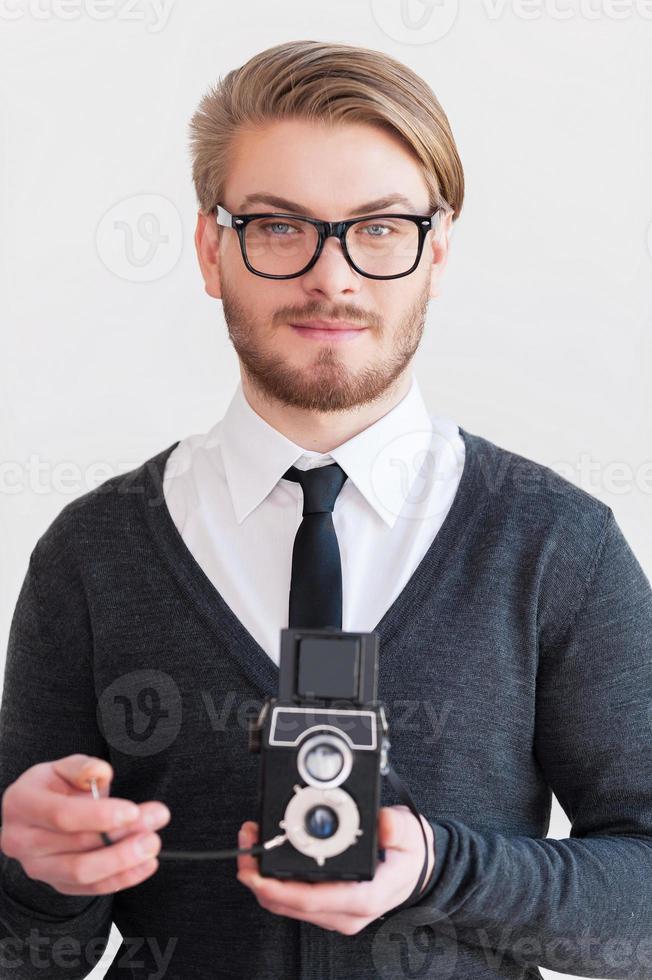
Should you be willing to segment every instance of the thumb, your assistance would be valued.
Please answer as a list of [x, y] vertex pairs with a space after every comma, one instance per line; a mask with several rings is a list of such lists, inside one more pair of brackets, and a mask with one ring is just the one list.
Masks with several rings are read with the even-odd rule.
[[378, 816], [378, 847], [383, 848], [389, 848], [404, 851], [412, 850], [414, 846], [413, 828], [410, 824], [416, 825], [416, 820], [410, 809], [404, 805], [396, 805], [389, 807], [381, 807]]
[[55, 773], [76, 789], [90, 791], [90, 778], [96, 778], [101, 793], [109, 785], [113, 778], [113, 769], [108, 761], [100, 758], [80, 753], [76, 753], [53, 761], [52, 766]]
[[[258, 824], [253, 821], [245, 821], [241, 826], [238, 836], [238, 847], [247, 848], [254, 846], [257, 842], [259, 830]], [[258, 859], [256, 855], [237, 855], [237, 864], [238, 872], [245, 870], [258, 871]]]

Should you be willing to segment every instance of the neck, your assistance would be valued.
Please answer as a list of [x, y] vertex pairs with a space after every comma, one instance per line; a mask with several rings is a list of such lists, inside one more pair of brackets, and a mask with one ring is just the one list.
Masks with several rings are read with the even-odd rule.
[[241, 380], [244, 395], [252, 409], [270, 425], [301, 448], [326, 454], [367, 428], [387, 413], [405, 397], [412, 382], [412, 373], [408, 367], [379, 399], [342, 412], [317, 412], [286, 405], [276, 400], [263, 397], [241, 368]]

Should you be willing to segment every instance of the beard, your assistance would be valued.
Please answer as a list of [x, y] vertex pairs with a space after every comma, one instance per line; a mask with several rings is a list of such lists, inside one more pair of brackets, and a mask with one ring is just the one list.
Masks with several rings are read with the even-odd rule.
[[[427, 280], [420, 295], [398, 325], [393, 353], [376, 363], [354, 371], [348, 368], [338, 352], [339, 342], [319, 344], [314, 358], [308, 366], [298, 368], [288, 364], [280, 354], [270, 352], [257, 337], [253, 317], [223, 283], [222, 288], [223, 309], [229, 337], [250, 382], [263, 399], [314, 412], [341, 412], [373, 402], [387, 394], [414, 356], [423, 335], [428, 305], [429, 284]], [[330, 318], [328, 313], [312, 311], [307, 315], [289, 316], [288, 321], [323, 317]], [[346, 318], [347, 310], [340, 308], [335, 315], [341, 319]], [[350, 314], [359, 322], [359, 310]]]

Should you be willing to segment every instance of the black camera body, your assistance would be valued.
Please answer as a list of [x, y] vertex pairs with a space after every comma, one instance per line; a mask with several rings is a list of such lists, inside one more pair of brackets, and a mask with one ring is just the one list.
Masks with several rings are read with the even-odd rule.
[[383, 705], [377, 701], [378, 633], [346, 632], [329, 627], [317, 629], [281, 629], [279, 697], [268, 699], [250, 728], [250, 750], [260, 752], [259, 789], [259, 844], [286, 834], [283, 844], [259, 852], [259, 871], [262, 876], [313, 881], [336, 880], [372, 880], [378, 862], [377, 825], [382, 776], [387, 773], [389, 744], [387, 720]]

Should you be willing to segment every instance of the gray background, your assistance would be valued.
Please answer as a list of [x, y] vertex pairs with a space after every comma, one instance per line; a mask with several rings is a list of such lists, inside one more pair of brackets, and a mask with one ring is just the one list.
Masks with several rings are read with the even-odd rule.
[[[610, 506], [646, 572], [652, 576], [652, 403], [648, 389], [652, 363], [652, 132], [648, 97], [652, 87], [652, 0], [485, 0], [461, 9], [456, 0], [374, 0], [271, 4], [257, 0], [225, 9], [208, 0], [0, 0], [0, 288], [2, 347], [0, 362], [0, 667], [18, 590], [34, 542], [66, 503], [115, 473], [126, 471], [188, 433], [205, 431], [223, 414], [238, 379], [236, 356], [227, 338], [220, 305], [205, 295], [192, 244], [196, 212], [187, 144], [187, 121], [207, 86], [263, 48], [292, 39], [334, 40], [380, 49], [407, 63], [430, 82], [449, 117], [466, 172], [468, 196], [455, 230], [441, 298], [431, 302], [428, 325], [414, 365], [428, 405], [470, 430], [554, 468]], [[550, 835], [568, 837], [569, 822], [556, 804]]]

